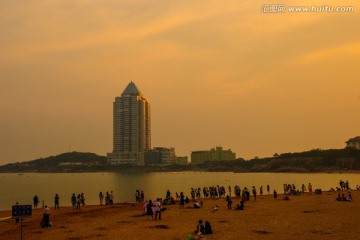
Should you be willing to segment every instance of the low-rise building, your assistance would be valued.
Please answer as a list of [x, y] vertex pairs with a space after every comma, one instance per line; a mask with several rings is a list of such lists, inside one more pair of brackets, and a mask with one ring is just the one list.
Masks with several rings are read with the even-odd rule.
[[231, 152], [231, 149], [225, 150], [223, 150], [223, 148], [218, 146], [218, 147], [212, 149], [208, 151], [193, 151], [191, 154], [191, 163], [194, 164], [199, 164], [203, 163], [207, 161], [218, 161], [235, 160], [236, 158], [236, 153]]
[[360, 136], [357, 136], [357, 137], [349, 139], [350, 140], [346, 141], [346, 147], [351, 147], [356, 149], [360, 149]]
[[188, 163], [188, 157], [187, 156], [184, 156], [180, 157], [176, 157], [176, 163], [180, 165], [187, 165]]
[[154, 147], [154, 148], [150, 150], [145, 152], [144, 157], [144, 159], [145, 165], [162, 164], [168, 165], [176, 163], [175, 149], [173, 147], [169, 148], [161, 147]]

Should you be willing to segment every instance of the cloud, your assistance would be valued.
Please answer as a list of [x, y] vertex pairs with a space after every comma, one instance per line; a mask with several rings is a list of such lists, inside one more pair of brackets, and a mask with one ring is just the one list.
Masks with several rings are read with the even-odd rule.
[[328, 59], [334, 59], [340, 57], [344, 57], [359, 56], [360, 52], [360, 41], [355, 41], [357, 42], [348, 43], [324, 49], [303, 54], [297, 58], [299, 63], [303, 63], [316, 62]]

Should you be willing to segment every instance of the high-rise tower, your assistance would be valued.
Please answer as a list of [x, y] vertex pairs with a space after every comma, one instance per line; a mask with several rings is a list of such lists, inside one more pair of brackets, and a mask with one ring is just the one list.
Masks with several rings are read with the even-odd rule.
[[116, 97], [113, 106], [113, 152], [108, 154], [108, 162], [113, 165], [129, 163], [131, 164], [142, 165], [144, 164], [144, 151], [151, 149], [151, 120], [150, 103], [143, 95], [132, 81], [131, 81], [120, 96]]

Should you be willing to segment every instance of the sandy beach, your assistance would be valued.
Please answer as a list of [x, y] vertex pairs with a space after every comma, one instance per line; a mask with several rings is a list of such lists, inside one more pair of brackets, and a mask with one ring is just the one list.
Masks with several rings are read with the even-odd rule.
[[[70, 207], [61, 207], [57, 211], [51, 206], [51, 213], [50, 220], [55, 226], [48, 228], [41, 228], [39, 224], [42, 216], [43, 209], [33, 211], [33, 216], [23, 220], [23, 239], [46, 240], [53, 239], [60, 240], [103, 239], [188, 239], [189, 234], [193, 234], [199, 219], [211, 222], [214, 233], [206, 236], [206, 239], [300, 239], [360, 239], [359, 219], [360, 213], [360, 191], [353, 191], [354, 202], [340, 202], [335, 200], [337, 192], [324, 192], [320, 195], [310, 195], [306, 193], [301, 196], [292, 196], [290, 201], [282, 200], [281, 194], [276, 201], [272, 196], [265, 195], [258, 197], [256, 201], [252, 198], [246, 203], [243, 211], [228, 210], [224, 199], [211, 200], [205, 198], [203, 207], [199, 209], [192, 208], [192, 204], [185, 205], [184, 209], [180, 209], [178, 205], [165, 206], [166, 210], [162, 212], [162, 220], [153, 221], [143, 214], [142, 203], [121, 203], [110, 206], [85, 206], [80, 211], [74, 210]], [[20, 239], [20, 225], [10, 218], [2, 219], [11, 216], [11, 211], [2, 211], [0, 215], [0, 239]], [[233, 197], [233, 208], [239, 203], [239, 199]], [[215, 205], [219, 205], [219, 210], [215, 212], [210, 212]]]

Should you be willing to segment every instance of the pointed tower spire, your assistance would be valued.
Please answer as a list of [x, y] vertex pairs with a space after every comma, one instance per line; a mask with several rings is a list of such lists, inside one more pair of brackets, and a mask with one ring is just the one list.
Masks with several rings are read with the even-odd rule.
[[141, 91], [138, 89], [133, 81], [131, 81], [127, 86], [123, 92], [122, 95], [126, 94], [137, 95], [141, 94]]

